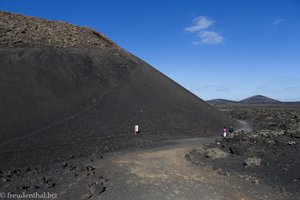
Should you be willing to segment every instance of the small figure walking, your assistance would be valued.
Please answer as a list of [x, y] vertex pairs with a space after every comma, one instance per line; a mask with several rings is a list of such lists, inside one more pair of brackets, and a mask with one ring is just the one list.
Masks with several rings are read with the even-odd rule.
[[225, 138], [227, 134], [227, 128], [225, 127], [223, 127], [223, 137]]
[[234, 132], [233, 126], [230, 126], [229, 129], [229, 136], [233, 136], [233, 132]]

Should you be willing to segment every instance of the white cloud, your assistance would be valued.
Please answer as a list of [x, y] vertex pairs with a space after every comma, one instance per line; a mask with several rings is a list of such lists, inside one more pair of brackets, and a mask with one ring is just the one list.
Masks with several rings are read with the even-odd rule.
[[184, 29], [186, 31], [195, 34], [198, 38], [198, 40], [193, 42], [194, 45], [199, 45], [204, 44], [202, 45], [215, 44], [222, 44], [224, 41], [224, 37], [220, 34], [214, 31], [210, 31], [209, 28], [210, 28], [214, 25], [215, 21], [204, 16], [199, 16], [193, 20], [193, 26], [188, 27]]
[[224, 42], [224, 39], [221, 35], [216, 32], [208, 31], [201, 31], [200, 33], [199, 31], [199, 36], [202, 44], [220, 44]]
[[193, 33], [203, 30], [204, 30], [210, 27], [214, 24], [214, 21], [208, 18], [203, 16], [200, 16], [196, 18], [192, 21], [194, 21], [194, 25], [189, 27], [185, 28], [185, 32], [186, 31]]
[[285, 22], [285, 19], [281, 18], [273, 21], [273, 26], [277, 27], [279, 25]]

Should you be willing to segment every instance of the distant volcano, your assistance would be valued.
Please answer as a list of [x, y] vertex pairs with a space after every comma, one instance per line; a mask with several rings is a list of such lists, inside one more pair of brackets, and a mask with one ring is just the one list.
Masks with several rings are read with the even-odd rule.
[[280, 101], [264, 96], [260, 95], [254, 95], [256, 96], [252, 96], [248, 98], [244, 99], [239, 102], [243, 103], [280, 103]]
[[[98, 151], [104, 151], [131, 145], [141, 144], [158, 140], [178, 137], [216, 135], [221, 127], [235, 123], [202, 100], [143, 61], [122, 49], [102, 34], [92, 29], [84, 27], [79, 27], [63, 22], [58, 22], [4, 12], [0, 12], [0, 94], [0, 151], [1, 167], [52, 161], [63, 159], [71, 154], [83, 156]], [[139, 135], [133, 135], [133, 125], [139, 125], [140, 129]]]

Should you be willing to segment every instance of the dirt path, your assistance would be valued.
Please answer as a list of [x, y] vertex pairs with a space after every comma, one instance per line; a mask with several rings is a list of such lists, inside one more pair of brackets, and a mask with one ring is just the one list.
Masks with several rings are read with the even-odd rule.
[[251, 131], [252, 129], [250, 125], [245, 121], [241, 120], [237, 120], [240, 126], [240, 127], [237, 131], [243, 130], [246, 131]]
[[284, 197], [279, 196], [272, 188], [267, 185], [253, 183], [240, 176], [225, 176], [220, 174], [206, 166], [199, 166], [192, 164], [185, 159], [185, 154], [193, 148], [201, 146], [205, 143], [212, 142], [215, 138], [200, 138], [171, 141], [167, 143], [162, 143], [154, 147], [150, 147], [144, 150], [111, 154], [105, 156], [105, 162], [101, 161], [95, 163], [97, 170], [109, 178], [109, 184], [107, 190], [98, 197], [98, 199], [126, 199], [130, 200], [139, 199], [149, 199], [153, 200], [160, 199], [196, 199], [231, 199], [229, 200], [238, 199], [284, 199]]

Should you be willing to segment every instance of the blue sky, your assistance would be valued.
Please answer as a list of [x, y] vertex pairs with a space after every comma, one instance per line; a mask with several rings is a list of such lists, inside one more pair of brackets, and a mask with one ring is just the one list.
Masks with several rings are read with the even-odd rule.
[[159, 0], [128, 0], [124, 1], [106, 0], [65, 1], [61, 0], [0, 0], [0, 10], [13, 12], [55, 20], [67, 21], [80, 26], [89, 26], [103, 33], [113, 40], [122, 47], [141, 58], [203, 99], [223, 98], [237, 100], [253, 95], [260, 94], [281, 100], [291, 101], [296, 100], [300, 101], [300, 0], [294, 0]]

